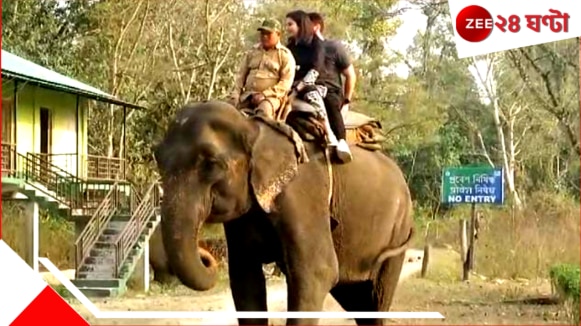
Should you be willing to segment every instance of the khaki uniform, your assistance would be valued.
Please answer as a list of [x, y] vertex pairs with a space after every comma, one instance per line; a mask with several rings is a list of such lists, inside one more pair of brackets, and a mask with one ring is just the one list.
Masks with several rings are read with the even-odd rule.
[[251, 108], [251, 95], [258, 93], [262, 93], [266, 99], [257, 106], [257, 110], [263, 110], [271, 117], [276, 117], [277, 112], [281, 107], [291, 89], [296, 70], [296, 63], [292, 54], [288, 48], [279, 43], [273, 49], [265, 50], [260, 43], [252, 48], [246, 55], [242, 62], [238, 73], [236, 77], [236, 85], [231, 97], [232, 102], [240, 109]]

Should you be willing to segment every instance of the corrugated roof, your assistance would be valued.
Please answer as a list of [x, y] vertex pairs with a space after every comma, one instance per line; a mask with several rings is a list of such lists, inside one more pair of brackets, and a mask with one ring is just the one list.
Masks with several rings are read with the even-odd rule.
[[135, 104], [129, 103], [121, 100], [92, 86], [83, 83], [20, 57], [2, 49], [1, 56], [1, 64], [2, 74], [15, 78], [37, 83], [41, 85], [59, 89], [67, 92], [91, 97], [95, 99], [136, 108], [142, 107]]

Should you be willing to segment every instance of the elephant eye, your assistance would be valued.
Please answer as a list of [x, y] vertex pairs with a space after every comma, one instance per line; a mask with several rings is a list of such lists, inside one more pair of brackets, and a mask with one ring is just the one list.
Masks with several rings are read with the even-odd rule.
[[203, 167], [205, 169], [210, 170], [219, 167], [219, 161], [215, 158], [207, 158], [202, 161]]
[[200, 168], [201, 172], [206, 179], [210, 180], [214, 180], [220, 178], [226, 168], [226, 162], [218, 157], [207, 157], [202, 159]]

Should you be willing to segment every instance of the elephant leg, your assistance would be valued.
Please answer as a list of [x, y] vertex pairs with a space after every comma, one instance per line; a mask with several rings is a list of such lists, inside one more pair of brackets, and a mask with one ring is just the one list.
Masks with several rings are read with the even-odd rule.
[[[373, 292], [373, 281], [369, 280], [360, 282], [345, 284], [340, 284], [336, 286], [331, 290], [331, 294], [346, 311], [353, 312], [363, 312], [367, 311], [370, 312], [377, 311], [377, 304]], [[376, 319], [367, 319], [355, 318], [357, 325], [381, 325], [383, 321]]]
[[[244, 228], [240, 220], [234, 220], [224, 224], [225, 233], [227, 241], [229, 270], [229, 280], [236, 311], [267, 311], [267, 303], [266, 282], [262, 267], [262, 262], [257, 257], [255, 249], [248, 244], [248, 233], [244, 232]], [[268, 319], [239, 319], [239, 325], [268, 325]]]
[[396, 288], [397, 288], [405, 258], [405, 250], [402, 254], [388, 258], [384, 261], [374, 282], [374, 289], [377, 305], [377, 311], [384, 311], [386, 312], [390, 310], [393, 300]]
[[[322, 311], [324, 300], [329, 291], [338, 282], [338, 261], [335, 252], [329, 224], [328, 213], [323, 209], [324, 205], [306, 205], [307, 199], [303, 199], [302, 204], [292, 205], [292, 209], [283, 209], [285, 217], [277, 227], [283, 239], [283, 251], [285, 262], [287, 267], [288, 311]], [[318, 323], [318, 319], [307, 319], [298, 318], [287, 320], [287, 325], [313, 325]]]
[[172, 284], [177, 281], [177, 279], [172, 273], [168, 271], [160, 270], [156, 271], [154, 268], [154, 281], [164, 285]]
[[[398, 282], [405, 257], [405, 253], [400, 255], [388, 258], [382, 265], [375, 279], [351, 284], [340, 284], [331, 290], [331, 294], [346, 311], [368, 311], [389, 312]], [[384, 325], [386, 320], [379, 318], [374, 319], [356, 319], [357, 325]]]

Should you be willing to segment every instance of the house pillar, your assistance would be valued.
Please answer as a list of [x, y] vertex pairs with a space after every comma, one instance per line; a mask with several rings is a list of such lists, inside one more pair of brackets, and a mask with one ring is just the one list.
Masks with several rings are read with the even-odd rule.
[[37, 203], [31, 200], [25, 202], [25, 210], [23, 227], [24, 251], [24, 259], [37, 273], [39, 270], [38, 260], [39, 250], [39, 208]]
[[142, 259], [142, 266], [140, 266], [143, 271], [143, 290], [144, 292], [148, 292], [150, 287], [150, 269], [149, 254], [150, 256], [149, 249], [149, 241], [145, 241], [144, 246], [144, 251]]
[[137, 262], [134, 271], [134, 273], [131, 278], [131, 287], [137, 291], [148, 292], [150, 287], [150, 273], [149, 250], [149, 241], [144, 241], [144, 250], [142, 255]]

